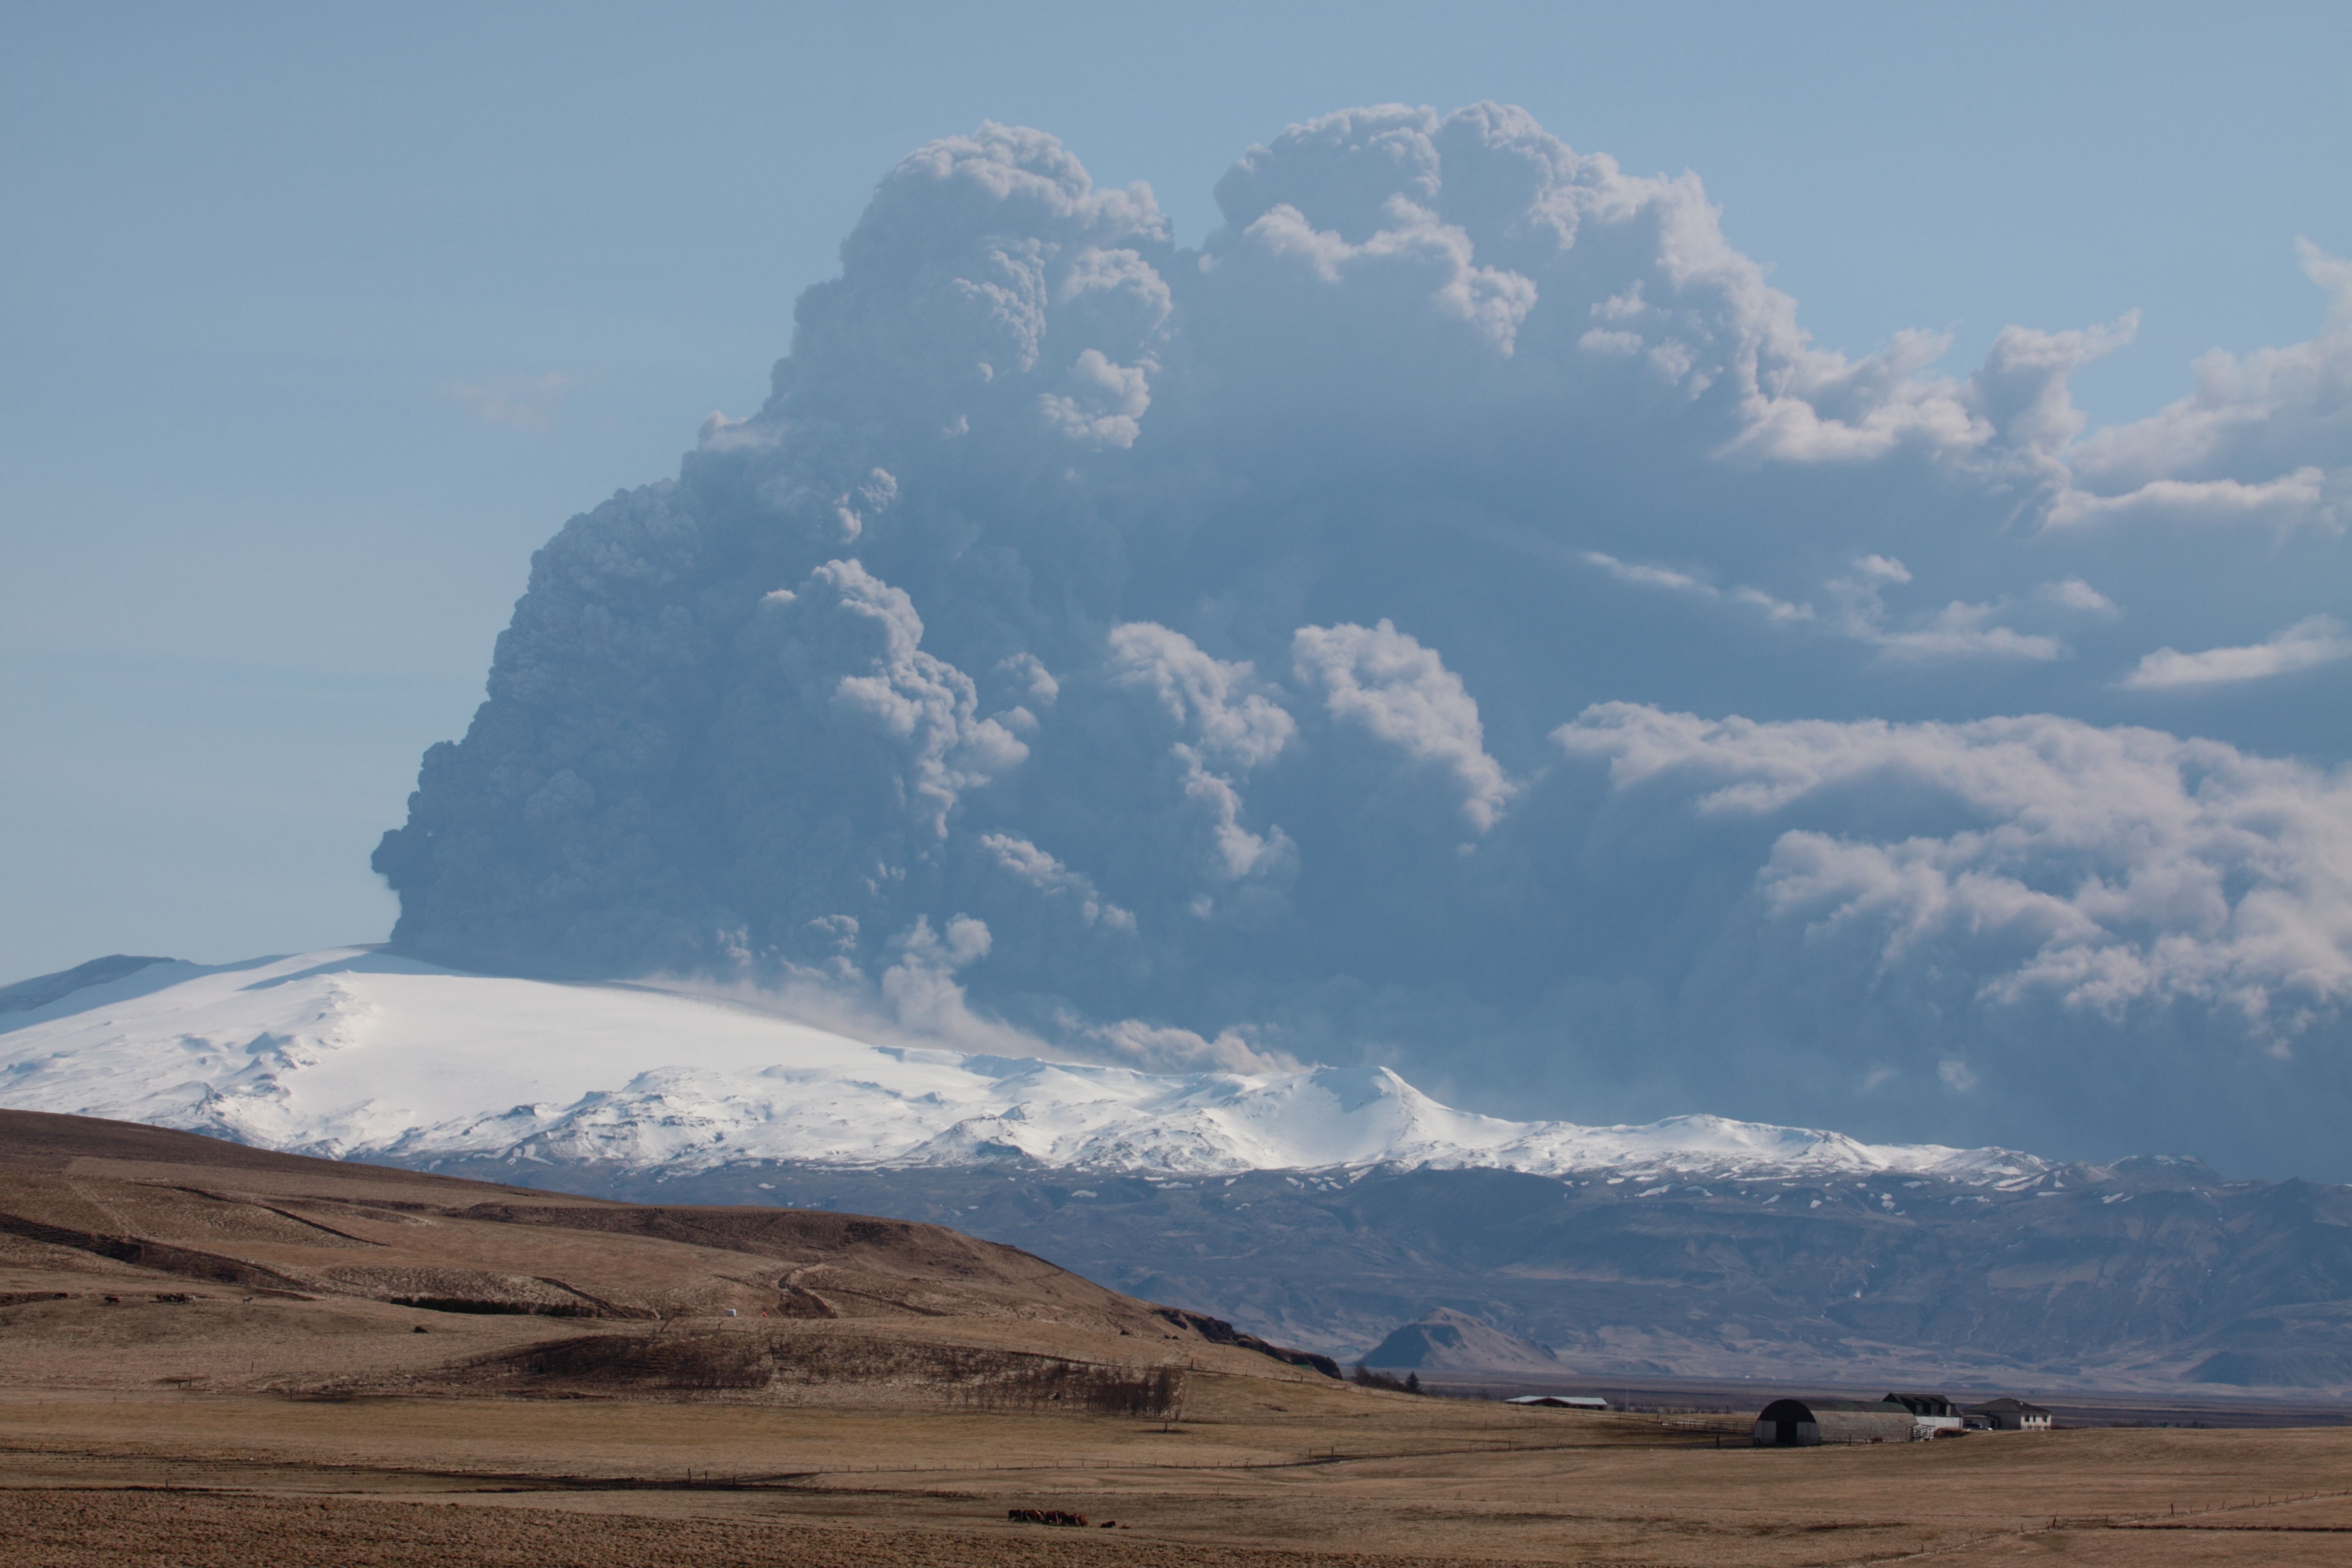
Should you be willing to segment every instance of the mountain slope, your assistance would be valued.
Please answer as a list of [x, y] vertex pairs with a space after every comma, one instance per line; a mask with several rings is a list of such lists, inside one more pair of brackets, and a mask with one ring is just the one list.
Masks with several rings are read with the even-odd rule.
[[37, 1010], [79, 992], [126, 978], [139, 971], [159, 964], [179, 964], [184, 968], [194, 968], [168, 958], [123, 954], [114, 954], [92, 960], [68, 970], [36, 977], [0, 987], [0, 1015]]
[[2195, 1161], [2164, 1157], [2074, 1166], [2004, 1152], [1869, 1146], [1833, 1135], [1689, 1117], [1635, 1129], [1511, 1122], [1451, 1110], [1380, 1069], [1160, 1076], [1115, 1068], [869, 1045], [733, 1004], [637, 988], [469, 976], [377, 951], [341, 951], [211, 969], [160, 961], [0, 1018], [0, 1104], [111, 1115], [216, 1132], [246, 1142], [655, 1205], [790, 1205], [940, 1223], [1052, 1258], [1117, 1288], [1350, 1360], [1433, 1304], [1554, 1347], [1574, 1372], [1840, 1377], [1865, 1367], [1895, 1380], [2352, 1388], [2352, 1188], [2230, 1182]]
[[1631, 1166], [1711, 1175], [1900, 1171], [1989, 1184], [2033, 1175], [2045, 1163], [2007, 1151], [1865, 1145], [1841, 1135], [1691, 1115], [1636, 1128], [1514, 1122], [1442, 1106], [1383, 1068], [1159, 1076], [1115, 1067], [866, 1044], [735, 1003], [635, 986], [576, 984], [465, 974], [378, 950], [346, 949], [208, 969], [165, 962], [73, 991], [0, 1021], [0, 1105], [133, 1120], [215, 1133], [267, 1147], [416, 1163], [455, 1159], [694, 1172], [751, 1159], [855, 1165], [958, 1166], [1013, 1157], [1050, 1166], [1203, 1173], [1389, 1165], [1505, 1169], [1549, 1173]]

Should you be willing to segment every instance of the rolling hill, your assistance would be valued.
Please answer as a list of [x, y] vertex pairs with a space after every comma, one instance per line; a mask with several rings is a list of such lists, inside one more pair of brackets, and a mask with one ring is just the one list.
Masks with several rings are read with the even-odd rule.
[[1336, 1376], [1331, 1364], [1263, 1343], [1214, 1319], [1122, 1296], [1023, 1251], [919, 1222], [781, 1209], [625, 1205], [247, 1148], [183, 1132], [79, 1118], [0, 1111], [0, 1382], [320, 1393], [398, 1392], [625, 1393], [801, 1402], [945, 1401], [989, 1408], [1055, 1404], [1153, 1414], [1181, 1400], [1185, 1372], [1207, 1367], [1284, 1379]]

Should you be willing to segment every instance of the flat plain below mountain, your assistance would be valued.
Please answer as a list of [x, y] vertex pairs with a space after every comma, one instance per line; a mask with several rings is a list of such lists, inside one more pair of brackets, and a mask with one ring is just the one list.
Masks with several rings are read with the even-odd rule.
[[164, 1130], [69, 1117], [0, 1114], [0, 1521], [15, 1564], [1405, 1564], [1517, 1562], [1753, 1564], [1858, 1563], [1933, 1551], [2085, 1563], [2336, 1563], [2352, 1531], [2352, 1428], [2085, 1429], [1843, 1449], [1769, 1451], [1747, 1446], [1748, 1412], [1592, 1415], [1399, 1394], [1340, 1382], [1330, 1368], [1200, 1316], [1107, 1290], [1032, 1255], [934, 1226], [805, 1210], [622, 1204], [256, 1150]]

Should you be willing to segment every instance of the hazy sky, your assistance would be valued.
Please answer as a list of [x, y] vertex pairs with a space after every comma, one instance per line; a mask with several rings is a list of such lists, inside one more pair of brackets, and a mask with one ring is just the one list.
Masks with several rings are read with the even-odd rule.
[[[1866, 354], [1905, 327], [1950, 331], [1943, 369], [1965, 375], [2005, 324], [2070, 330], [2142, 311], [2135, 341], [2074, 376], [2074, 397], [2098, 423], [2137, 419], [2187, 394], [2195, 356], [2309, 340], [2324, 301], [2297, 270], [2296, 237], [2352, 256], [2352, 13], [2338, 5], [1673, 6], [1094, 5], [1074, 6], [33, 6], [0, 10], [0, 980], [125, 950], [216, 961], [384, 935], [394, 906], [366, 862], [378, 834], [399, 822], [425, 745], [462, 732], [533, 550], [570, 514], [674, 469], [705, 415], [756, 408], [803, 288], [825, 277], [877, 180], [915, 146], [992, 119], [1050, 130], [1107, 185], [1146, 180], [1186, 247], [1214, 226], [1211, 189], [1234, 157], [1295, 121], [1355, 103], [1516, 101], [1577, 151], [1612, 153], [1631, 174], [1696, 173], [1733, 246], [1768, 264], [1818, 345]], [[2340, 758], [2343, 720], [2320, 714], [2309, 750]]]

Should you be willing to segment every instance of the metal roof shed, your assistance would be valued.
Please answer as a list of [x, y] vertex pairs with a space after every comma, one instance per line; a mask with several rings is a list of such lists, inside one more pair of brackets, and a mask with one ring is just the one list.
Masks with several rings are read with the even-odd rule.
[[1751, 1440], [1756, 1446], [1791, 1447], [1911, 1441], [1916, 1422], [1911, 1411], [1891, 1401], [1860, 1401], [1818, 1398], [1806, 1399], [1782, 1398], [1767, 1405], [1755, 1422]]

